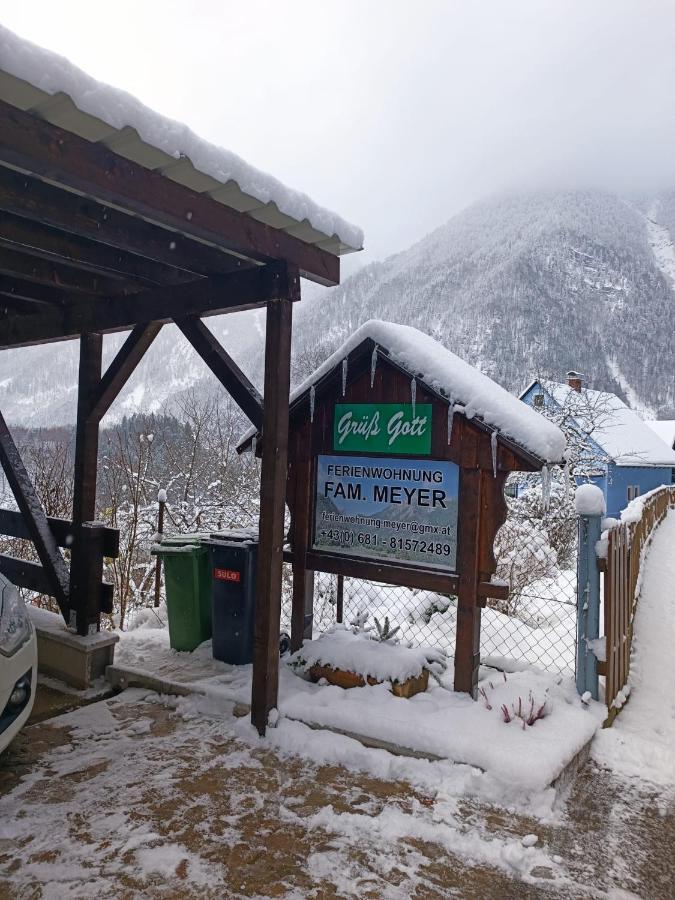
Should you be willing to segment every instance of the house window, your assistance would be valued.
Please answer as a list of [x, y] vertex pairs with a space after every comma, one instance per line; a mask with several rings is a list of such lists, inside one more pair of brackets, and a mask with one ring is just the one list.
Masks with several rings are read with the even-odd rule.
[[534, 394], [533, 401], [535, 407], [543, 407], [544, 403], [544, 397], [543, 393]]
[[629, 503], [631, 501], [640, 495], [640, 485], [629, 485], [627, 488], [627, 499]]

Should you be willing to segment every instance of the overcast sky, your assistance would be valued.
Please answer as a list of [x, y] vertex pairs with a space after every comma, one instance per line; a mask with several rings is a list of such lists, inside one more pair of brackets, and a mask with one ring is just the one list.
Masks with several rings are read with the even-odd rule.
[[187, 123], [199, 134], [230, 149], [365, 228], [367, 252], [359, 263], [403, 249], [471, 202], [496, 191], [525, 186], [596, 185], [626, 189], [646, 189], [675, 183], [675, 2], [671, 0], [535, 0], [467, 0], [463, 2], [369, 0], [277, 0], [273, 2], [216, 0], [117, 0], [113, 3], [26, 0], [3, 4], [0, 21], [15, 32], [64, 55], [97, 78], [127, 90], [158, 111]]

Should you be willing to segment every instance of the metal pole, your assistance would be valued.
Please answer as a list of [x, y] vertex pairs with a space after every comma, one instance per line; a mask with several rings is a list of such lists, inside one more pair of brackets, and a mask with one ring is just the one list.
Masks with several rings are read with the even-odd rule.
[[[161, 572], [161, 558], [158, 554], [156, 558], [155, 576], [154, 607], [158, 608], [160, 604]], [[158, 519], [157, 531], [160, 536], [160, 541], [163, 533], [164, 521], [164, 512], [166, 501], [160, 500], [159, 502]]]
[[601, 535], [601, 516], [591, 516], [581, 515], [579, 519], [579, 545], [577, 569], [577, 669], [576, 678], [577, 690], [581, 696], [588, 691], [595, 700], [599, 699], [598, 686], [597, 659], [588, 643], [599, 638], [600, 572], [597, 561], [596, 547]]
[[339, 625], [343, 623], [343, 613], [344, 585], [344, 576], [340, 575], [337, 575], [337, 584], [336, 607], [336, 621]]

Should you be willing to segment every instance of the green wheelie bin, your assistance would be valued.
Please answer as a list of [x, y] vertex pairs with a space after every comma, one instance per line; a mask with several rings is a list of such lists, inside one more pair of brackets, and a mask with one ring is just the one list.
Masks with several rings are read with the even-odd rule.
[[199, 543], [203, 535], [192, 534], [166, 537], [151, 552], [161, 558], [164, 565], [165, 575], [166, 600], [170, 643], [171, 648], [180, 651], [191, 651], [212, 636], [212, 583], [210, 565], [209, 549]]

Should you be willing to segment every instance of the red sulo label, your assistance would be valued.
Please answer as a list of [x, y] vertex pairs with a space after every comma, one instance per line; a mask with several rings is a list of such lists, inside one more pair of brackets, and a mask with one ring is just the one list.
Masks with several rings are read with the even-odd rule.
[[238, 583], [241, 582], [241, 571], [219, 568], [214, 568], [213, 573], [214, 579], [219, 580]]

